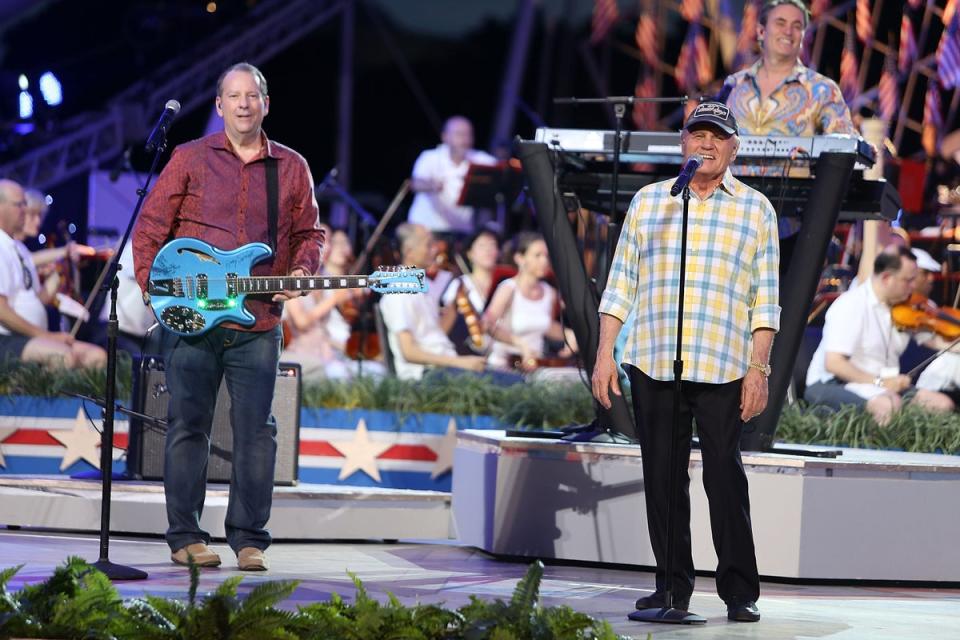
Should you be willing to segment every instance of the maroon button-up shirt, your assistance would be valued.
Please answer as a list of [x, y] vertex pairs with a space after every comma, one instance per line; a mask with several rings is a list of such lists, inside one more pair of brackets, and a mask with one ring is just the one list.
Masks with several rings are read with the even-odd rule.
[[[279, 211], [276, 254], [253, 267], [251, 275], [286, 275], [297, 267], [312, 275], [318, 271], [324, 235], [318, 224], [318, 209], [314, 193], [314, 183], [306, 160], [290, 148], [268, 140], [264, 134], [261, 154], [245, 164], [236, 153], [225, 133], [220, 132], [177, 146], [145, 202], [133, 236], [133, 248], [136, 277], [141, 289], [146, 291], [150, 268], [159, 249], [169, 240], [179, 237], [194, 237], [223, 250], [231, 250], [252, 242], [269, 243], [266, 187], [265, 158], [269, 155], [277, 160], [279, 179]], [[281, 321], [282, 305], [271, 301], [271, 295], [248, 295], [244, 304], [257, 320], [253, 327], [242, 327], [229, 322], [223, 326], [261, 332], [273, 328]]]

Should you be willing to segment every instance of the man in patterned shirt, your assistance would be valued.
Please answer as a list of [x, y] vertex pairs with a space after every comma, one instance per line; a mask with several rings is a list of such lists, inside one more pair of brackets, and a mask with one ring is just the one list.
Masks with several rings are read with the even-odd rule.
[[[670, 468], [688, 469], [693, 419], [697, 424], [715, 548], [719, 559], [716, 575], [717, 591], [727, 605], [729, 620], [758, 621], [759, 583], [749, 510], [747, 479], [741, 462], [739, 444], [743, 423], [759, 414], [767, 404], [770, 347], [779, 325], [778, 286], [778, 242], [775, 211], [765, 196], [736, 179], [728, 169], [739, 145], [737, 122], [727, 106], [718, 102], [704, 102], [690, 114], [680, 138], [684, 159], [698, 153], [705, 160], [691, 180], [682, 350], [681, 431], [672, 435], [674, 388], [682, 211], [682, 198], [669, 196], [673, 179], [648, 185], [634, 196], [617, 247], [608, 283], [600, 304], [600, 342], [592, 381], [594, 397], [609, 408], [609, 393], [621, 394], [612, 350], [617, 335], [631, 309], [636, 315], [622, 359], [631, 381], [635, 416], [641, 447], [649, 534], [657, 562], [656, 593], [637, 600], [637, 609], [664, 607], [668, 485]], [[671, 582], [675, 608], [687, 609], [694, 582], [690, 529], [689, 477], [685, 474], [676, 494], [674, 575]], [[670, 437], [679, 444], [672, 464], [669, 459]]]
[[849, 109], [837, 84], [832, 80], [803, 65], [799, 58], [804, 36], [809, 20], [809, 11], [801, 0], [768, 0], [761, 9], [757, 27], [757, 37], [761, 47], [761, 57], [753, 66], [728, 76], [721, 92], [744, 134], [765, 135], [808, 136], [826, 134], [856, 134]]

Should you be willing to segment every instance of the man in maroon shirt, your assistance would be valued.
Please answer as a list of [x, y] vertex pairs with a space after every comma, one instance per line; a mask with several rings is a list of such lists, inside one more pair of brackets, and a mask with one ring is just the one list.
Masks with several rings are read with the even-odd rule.
[[[190, 556], [200, 566], [219, 566], [220, 557], [207, 547], [211, 538], [198, 522], [203, 509], [212, 420], [220, 382], [225, 378], [231, 401], [233, 448], [231, 488], [225, 523], [226, 536], [242, 570], [266, 570], [268, 565], [263, 552], [272, 541], [266, 526], [271, 510], [276, 448], [276, 422], [270, 412], [281, 345], [280, 321], [283, 301], [300, 293], [287, 292], [269, 297], [248, 296], [246, 305], [256, 320], [251, 328], [226, 322], [197, 337], [183, 337], [164, 331], [163, 351], [169, 397], [164, 479], [169, 527], [165, 535], [176, 564], [188, 564]], [[320, 229], [311, 173], [304, 158], [289, 148], [267, 139], [261, 127], [270, 105], [264, 74], [248, 63], [239, 63], [224, 71], [217, 83], [216, 108], [224, 123], [224, 131], [178, 146], [146, 201], [133, 238], [135, 270], [140, 289], [147, 292], [150, 267], [159, 249], [173, 237], [195, 237], [226, 251], [253, 242], [269, 243], [266, 162], [271, 157], [277, 164], [279, 205], [275, 255], [252, 268], [252, 275], [309, 275], [317, 272], [324, 236]]]

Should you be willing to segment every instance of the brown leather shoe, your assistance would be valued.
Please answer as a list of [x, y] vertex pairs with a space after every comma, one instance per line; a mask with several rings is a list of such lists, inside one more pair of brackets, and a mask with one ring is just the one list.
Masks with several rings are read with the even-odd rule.
[[254, 547], [244, 547], [237, 552], [238, 566], [241, 571], [266, 571], [269, 567], [268, 562], [262, 550]]
[[171, 554], [171, 560], [175, 563], [181, 565], [188, 566], [190, 562], [189, 558], [192, 556], [194, 564], [201, 567], [216, 567], [221, 564], [221, 560], [218, 554], [209, 549], [206, 544], [202, 542], [198, 542], [186, 546]]

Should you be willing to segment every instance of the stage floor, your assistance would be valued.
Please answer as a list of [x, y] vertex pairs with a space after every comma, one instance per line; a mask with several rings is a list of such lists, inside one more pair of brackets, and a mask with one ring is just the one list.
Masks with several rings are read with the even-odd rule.
[[[686, 628], [634, 623], [625, 619], [636, 598], [652, 588], [653, 573], [581, 567], [547, 566], [542, 591], [545, 605], [566, 604], [578, 610], [609, 621], [619, 633], [645, 639], [650, 632], [655, 640], [695, 637], [702, 640], [724, 638], [852, 640], [912, 640], [960, 638], [955, 625], [960, 606], [960, 590], [780, 585], [764, 583], [759, 605], [764, 618], [757, 624], [729, 623], [710, 578], [700, 578], [690, 608], [709, 619], [705, 627]], [[442, 541], [387, 544], [277, 543], [267, 553], [273, 567], [265, 574], [246, 574], [242, 589], [270, 579], [294, 579], [302, 581], [294, 596], [283, 605], [291, 607], [327, 598], [333, 591], [350, 598], [354, 592], [347, 570], [357, 574], [373, 597], [383, 600], [388, 590], [405, 602], [441, 603], [451, 608], [467, 603], [471, 593], [487, 598], [508, 598], [527, 565], [496, 560], [479, 551]], [[98, 538], [94, 535], [54, 534], [0, 529], [0, 569], [26, 563], [10, 584], [11, 589], [46, 578], [68, 555], [76, 555], [92, 561], [98, 557]], [[111, 541], [110, 560], [148, 571], [149, 580], [116, 584], [127, 598], [147, 593], [172, 597], [185, 597], [188, 584], [187, 569], [169, 563], [167, 546], [160, 538], [116, 538]], [[225, 561], [221, 568], [202, 570], [200, 592], [207, 592], [236, 574], [234, 558], [225, 544], [213, 544]]]

